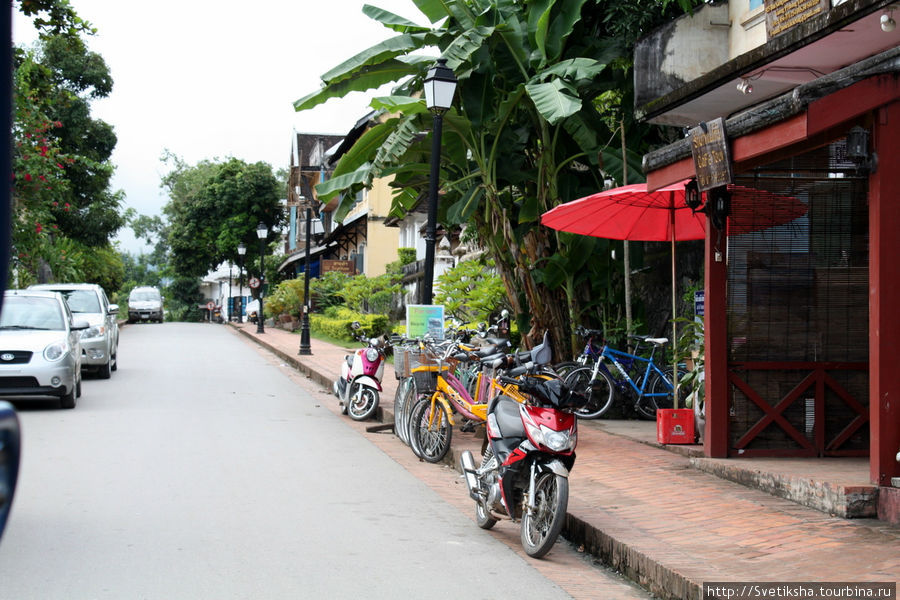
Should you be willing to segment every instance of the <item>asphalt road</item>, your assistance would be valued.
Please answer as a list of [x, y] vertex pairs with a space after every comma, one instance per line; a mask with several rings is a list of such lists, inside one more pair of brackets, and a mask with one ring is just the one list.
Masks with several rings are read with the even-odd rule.
[[468, 518], [347, 424], [274, 361], [217, 324], [135, 324], [122, 330], [118, 369], [110, 380], [86, 379], [76, 409], [63, 411], [50, 402], [35, 400], [16, 402], [23, 428], [23, 463], [11, 517], [0, 547], [0, 598], [14, 600], [162, 599], [399, 598], [565, 598], [570, 596], [500, 540], [475, 527]]

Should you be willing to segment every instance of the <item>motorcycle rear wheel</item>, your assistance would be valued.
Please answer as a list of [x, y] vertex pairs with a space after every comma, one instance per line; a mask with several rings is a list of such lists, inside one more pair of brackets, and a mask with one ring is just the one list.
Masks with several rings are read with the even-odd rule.
[[[496, 524], [498, 520], [493, 518], [484, 500], [476, 500], [475, 514], [476, 518], [476, 524], [481, 528], [486, 530], [490, 529]], [[481, 467], [492, 460], [493, 456], [493, 452], [490, 445], [482, 457]]]
[[356, 383], [351, 386], [347, 407], [347, 413], [353, 420], [362, 421], [372, 418], [377, 410], [379, 402], [379, 395], [377, 391], [372, 388]]
[[568, 495], [568, 479], [551, 472], [546, 472], [539, 475], [535, 484], [535, 507], [533, 511], [525, 510], [521, 522], [521, 542], [526, 553], [533, 558], [543, 557], [553, 546], [563, 526], [567, 509]]
[[422, 459], [431, 463], [437, 463], [444, 459], [450, 448], [453, 433], [449, 417], [441, 403], [432, 404], [428, 399], [418, 402], [411, 415], [409, 432], [413, 451]]
[[476, 519], [476, 524], [481, 528], [487, 530], [491, 529], [497, 522], [497, 519], [493, 518], [485, 505], [484, 501], [476, 501], [475, 513]]

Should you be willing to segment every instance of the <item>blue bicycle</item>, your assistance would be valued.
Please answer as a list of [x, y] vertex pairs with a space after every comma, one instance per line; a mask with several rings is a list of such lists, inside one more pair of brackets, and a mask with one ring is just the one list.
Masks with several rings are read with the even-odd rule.
[[[592, 359], [594, 365], [578, 367], [568, 372], [564, 379], [567, 385], [583, 394], [589, 399], [585, 407], [575, 412], [582, 419], [595, 419], [606, 413], [613, 405], [617, 396], [630, 398], [634, 401], [632, 407], [639, 417], [652, 420], [656, 418], [656, 411], [660, 408], [671, 408], [673, 404], [673, 386], [671, 366], [665, 371], [658, 366], [654, 358], [656, 351], [668, 342], [668, 338], [654, 338], [646, 336], [630, 336], [639, 343], [646, 343], [652, 346], [649, 357], [638, 355], [639, 345], [634, 354], [614, 349], [605, 343], [599, 346], [593, 340], [601, 335], [600, 331], [579, 329], [588, 339], [581, 358], [585, 363]], [[679, 368], [679, 378], [687, 374]], [[616, 373], [612, 372], [607, 364], [611, 365]]]

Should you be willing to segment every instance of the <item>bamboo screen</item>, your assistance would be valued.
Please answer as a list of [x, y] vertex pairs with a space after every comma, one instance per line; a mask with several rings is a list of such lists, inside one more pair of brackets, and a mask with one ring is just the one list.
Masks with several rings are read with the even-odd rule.
[[[827, 374], [858, 403], [868, 405], [868, 370], [846, 369], [845, 364], [868, 362], [868, 235], [867, 178], [845, 159], [844, 139], [829, 145], [737, 176], [736, 184], [757, 191], [732, 196], [732, 221], [742, 221], [741, 227], [730, 225], [728, 241], [728, 329], [731, 367], [769, 406], [777, 406], [814, 368], [828, 368]], [[832, 441], [857, 414], [835, 390], [826, 387], [817, 404], [815, 385], [781, 412], [798, 433], [814, 444], [817, 428], [824, 428], [824, 439]], [[766, 413], [743, 392], [732, 385], [730, 434], [733, 447]], [[789, 450], [803, 447], [782, 427], [772, 422], [745, 446], [747, 450]], [[841, 451], [868, 448], [868, 428], [863, 426], [851, 439], [841, 441]], [[820, 446], [818, 454], [827, 454], [829, 449]]]

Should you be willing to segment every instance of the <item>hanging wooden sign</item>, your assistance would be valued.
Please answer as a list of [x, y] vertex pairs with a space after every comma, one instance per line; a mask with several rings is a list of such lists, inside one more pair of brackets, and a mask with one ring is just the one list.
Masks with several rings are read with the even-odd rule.
[[725, 132], [724, 118], [720, 118], [704, 123], [690, 130], [691, 148], [699, 190], [704, 191], [725, 185], [733, 182], [732, 166], [728, 142]]

